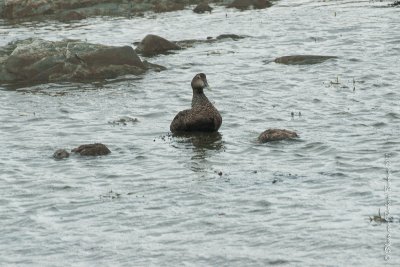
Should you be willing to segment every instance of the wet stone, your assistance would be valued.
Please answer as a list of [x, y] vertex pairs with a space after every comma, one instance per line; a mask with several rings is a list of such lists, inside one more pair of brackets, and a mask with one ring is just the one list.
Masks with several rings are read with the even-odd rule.
[[209, 4], [204, 2], [199, 4], [193, 9], [193, 12], [200, 14], [208, 12], [212, 13], [211, 12], [213, 8], [208, 5]]
[[55, 151], [53, 155], [53, 158], [57, 160], [62, 160], [60, 159], [68, 158], [70, 154], [69, 153], [67, 150], [63, 149], [59, 149]]
[[82, 82], [86, 82], [116, 78], [125, 75], [140, 75], [144, 73], [149, 69], [162, 70], [162, 66], [142, 61], [131, 46], [109, 46], [97, 44], [93, 44], [78, 40], [49, 41], [35, 38], [30, 38], [9, 43], [4, 47], [0, 48], [0, 82], [12, 82], [16, 83], [21, 82], [38, 83], [61, 82], [75, 81]]
[[298, 136], [296, 132], [291, 131], [283, 129], [267, 129], [267, 130], [263, 132], [259, 135], [258, 140], [261, 143], [263, 143], [275, 141], [279, 141], [289, 139], [297, 138]]
[[142, 54], [146, 56], [151, 56], [159, 54], [164, 54], [172, 50], [178, 50], [182, 48], [178, 45], [162, 37], [156, 35], [150, 34], [146, 35], [136, 48], [136, 52]]
[[99, 143], [94, 143], [96, 144], [88, 144], [82, 145], [76, 148], [71, 150], [71, 152], [77, 153], [81, 155], [82, 156], [100, 156], [110, 154], [111, 152], [108, 148], [108, 147], [103, 144]]
[[292, 56], [287, 56], [279, 57], [274, 60], [275, 63], [290, 65], [301, 65], [316, 64], [321, 63], [327, 60], [338, 58], [335, 56], [331, 56], [311, 55], [290, 55]]

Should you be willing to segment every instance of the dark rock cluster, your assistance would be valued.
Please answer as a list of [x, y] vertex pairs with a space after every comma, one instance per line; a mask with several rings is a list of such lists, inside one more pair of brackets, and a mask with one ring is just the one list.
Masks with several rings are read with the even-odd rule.
[[159, 69], [163, 67], [147, 63], [142, 61], [131, 46], [126, 46], [116, 47], [97, 44], [93, 44], [77, 40], [49, 41], [41, 39], [29, 38], [31, 39], [22, 40], [11, 43], [0, 49], [0, 82], [6, 83], [15, 82], [33, 82], [40, 83], [66, 81], [86, 81], [111, 78], [129, 74], [138, 75], [142, 74], [150, 68]]
[[[111, 152], [107, 146], [103, 144], [99, 143], [95, 143], [93, 144], [85, 144], [71, 150], [72, 153], [74, 153], [78, 154], [82, 156], [101, 156], [110, 154]], [[59, 160], [67, 158], [71, 155], [70, 154], [66, 149], [59, 149], [54, 152], [53, 157], [54, 159]]]
[[39, 0], [20, 0], [4, 1], [0, 1], [0, 18], [14, 20], [26, 20], [48, 18], [64, 21], [77, 20], [95, 16], [124, 16], [128, 17], [143, 14], [143, 12], [152, 11], [157, 13], [164, 12], [168, 12], [182, 10], [189, 5], [198, 4], [193, 11], [199, 13], [211, 12], [212, 8], [207, 4], [210, 2], [225, 5], [228, 7], [237, 8], [242, 10], [250, 8], [260, 9], [269, 7], [273, 4], [267, 0], [210, 0], [206, 2], [201, 2], [193, 0]]

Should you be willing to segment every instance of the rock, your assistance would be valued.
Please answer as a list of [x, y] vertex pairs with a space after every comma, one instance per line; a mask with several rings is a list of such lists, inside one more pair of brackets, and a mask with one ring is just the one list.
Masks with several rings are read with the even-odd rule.
[[82, 156], [98, 156], [110, 154], [111, 152], [104, 144], [98, 143], [94, 143], [96, 144], [88, 144], [82, 145], [76, 148], [71, 150], [71, 152], [77, 153], [81, 155]]
[[135, 66], [144, 69], [145, 67], [143, 63], [139, 57], [131, 46], [123, 46], [121, 47], [100, 47], [92, 52], [85, 53], [79, 56], [83, 61], [85, 63], [90, 67], [102, 66], [115, 65], [124, 65]]
[[283, 129], [267, 129], [267, 130], [261, 133], [258, 138], [258, 141], [261, 143], [269, 142], [274, 141], [281, 141], [281, 140], [297, 138], [298, 136], [296, 132], [291, 131]]
[[232, 34], [221, 34], [215, 38], [208, 36], [206, 39], [202, 40], [195, 39], [189, 40], [185, 40], [173, 42], [176, 43], [179, 47], [180, 45], [181, 49], [188, 48], [192, 47], [197, 44], [206, 43], [210, 44], [216, 42], [218, 42], [225, 39], [231, 39], [235, 41], [239, 39], [245, 38], [245, 36]]
[[183, 10], [184, 8], [184, 4], [180, 3], [167, 2], [165, 3], [158, 3], [154, 6], [153, 11], [157, 13], [166, 12], [170, 12], [174, 11]]
[[243, 10], [247, 9], [251, 7], [253, 1], [251, 0], [236, 0], [231, 3], [232, 4], [227, 5], [227, 8], [236, 8], [242, 10]]
[[151, 69], [157, 72], [159, 72], [167, 69], [166, 67], [156, 64], [148, 62], [147, 60], [143, 60], [143, 63], [146, 69]]
[[310, 55], [294, 55], [290, 56], [285, 56], [276, 58], [273, 62], [282, 64], [291, 65], [297, 65], [316, 64], [321, 63], [329, 59], [336, 58], [338, 57], [334, 56], [330, 56]]
[[265, 0], [253, 0], [253, 7], [256, 9], [264, 9], [268, 7], [271, 7], [272, 5], [273, 4], [269, 1]]
[[400, 7], [400, 1], [395, 1], [394, 3], [390, 4], [389, 5], [389, 6], [396, 7]]
[[164, 54], [172, 50], [178, 50], [182, 48], [176, 44], [165, 39], [159, 36], [151, 34], [149, 34], [144, 37], [144, 38], [139, 44], [136, 49], [136, 52], [140, 53], [146, 56], [151, 56], [159, 54]]
[[235, 34], [222, 34], [216, 37], [217, 41], [218, 40], [230, 38], [231, 39], [236, 40], [240, 39], [245, 38], [244, 36], [240, 36]]
[[63, 13], [59, 18], [60, 21], [66, 21], [77, 20], [81, 20], [86, 18], [86, 16], [76, 11], [70, 11]]
[[[24, 20], [33, 19], [54, 19], [67, 21], [85, 18], [93, 16], [124, 16], [129, 17], [136, 14], [142, 14], [147, 11], [162, 12], [166, 12], [180, 10], [184, 9], [185, 5], [193, 4], [193, 0], [6, 0], [8, 1], [0, 0], [0, 18], [7, 19], [20, 19]], [[217, 2], [221, 0], [211, 0], [209, 1]]]
[[40, 83], [66, 81], [76, 81], [80, 82], [107, 79], [129, 74], [136, 75], [143, 74], [147, 70], [153, 68], [159, 70], [163, 67], [149, 63], [143, 63], [132, 47], [128, 46], [117, 47], [86, 43], [78, 40], [66, 40], [53, 42], [40, 39], [31, 38], [8, 44], [6, 47], [0, 48], [0, 82], [36, 82]]
[[208, 12], [212, 13], [211, 12], [213, 8], [208, 5], [208, 3], [204, 2], [199, 4], [193, 9], [193, 12], [200, 14], [207, 12]]
[[251, 7], [258, 9], [261, 9], [272, 6], [271, 2], [267, 0], [236, 0], [227, 6], [229, 8], [236, 8], [242, 10], [248, 9]]
[[53, 158], [57, 160], [62, 160], [60, 159], [68, 158], [70, 154], [68, 154], [70, 153], [66, 151], [68, 150], [63, 149], [59, 149], [55, 151], [53, 155]]
[[[169, 41], [163, 38], [156, 35], [147, 35], [141, 42], [137, 42], [133, 43], [136, 47], [135, 51], [140, 54], [147, 56], [151, 56], [159, 54], [164, 54], [168, 53], [173, 50], [190, 48], [197, 44], [206, 43], [212, 43], [217, 42], [221, 40], [228, 39], [238, 40], [246, 37], [246, 36], [231, 34], [222, 34], [214, 38], [210, 36], [203, 40], [195, 39], [176, 41]], [[145, 66], [150, 65], [155, 70], [161, 70], [165, 69], [164, 67], [149, 63], [144, 60], [143, 62]]]

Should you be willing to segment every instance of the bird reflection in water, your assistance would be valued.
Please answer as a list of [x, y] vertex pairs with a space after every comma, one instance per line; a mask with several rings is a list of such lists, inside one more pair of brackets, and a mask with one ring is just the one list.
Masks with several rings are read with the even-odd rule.
[[188, 132], [184, 133], [177, 133], [173, 134], [176, 143], [179, 147], [183, 147], [187, 149], [192, 149], [193, 154], [190, 158], [190, 169], [196, 172], [203, 172], [207, 169], [211, 169], [211, 164], [208, 159], [220, 151], [222, 151], [225, 149], [223, 140], [222, 139], [222, 135], [218, 132]]

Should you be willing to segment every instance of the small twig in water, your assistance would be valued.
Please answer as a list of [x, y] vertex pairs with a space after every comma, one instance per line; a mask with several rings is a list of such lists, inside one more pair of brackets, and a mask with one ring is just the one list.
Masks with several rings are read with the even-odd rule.
[[330, 81], [330, 85], [331, 84], [339, 85], [340, 84], [338, 76], [337, 75], [336, 81]]

